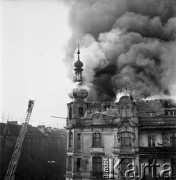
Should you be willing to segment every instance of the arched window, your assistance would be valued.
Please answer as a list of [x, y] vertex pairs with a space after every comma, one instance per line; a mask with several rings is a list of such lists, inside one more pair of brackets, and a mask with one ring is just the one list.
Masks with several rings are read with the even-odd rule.
[[72, 147], [73, 145], [73, 133], [71, 132], [69, 132], [69, 147]]
[[72, 118], [72, 107], [70, 105], [69, 110], [69, 120], [73, 119]]
[[83, 107], [79, 107], [79, 115], [81, 118], [84, 114], [83, 113]]
[[122, 117], [126, 117], [125, 107], [123, 105], [121, 108], [121, 115]]
[[131, 147], [131, 143], [132, 137], [131, 139], [132, 134], [129, 132], [122, 132], [121, 135], [121, 146], [124, 147]]

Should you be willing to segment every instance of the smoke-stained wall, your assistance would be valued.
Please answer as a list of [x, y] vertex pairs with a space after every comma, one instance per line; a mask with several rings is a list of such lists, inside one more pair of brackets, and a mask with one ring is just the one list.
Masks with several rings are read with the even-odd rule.
[[173, 95], [173, 89], [176, 84], [176, 77], [175, 73], [176, 67], [176, 10], [176, 0], [88, 0], [68, 0], [67, 2], [70, 7], [70, 12], [69, 21], [73, 33], [68, 45], [65, 61], [69, 68], [72, 69], [72, 61], [76, 59], [75, 52], [78, 42], [80, 43], [81, 49], [81, 59], [84, 64], [84, 80], [90, 87], [89, 98], [97, 99], [101, 101], [108, 100], [114, 100], [118, 90], [127, 86], [133, 91], [133, 96], [136, 98], [148, 97], [156, 95]]

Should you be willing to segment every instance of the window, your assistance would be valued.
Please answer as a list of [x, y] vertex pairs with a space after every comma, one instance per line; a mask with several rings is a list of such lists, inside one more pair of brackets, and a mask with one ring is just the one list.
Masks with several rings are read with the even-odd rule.
[[93, 164], [92, 169], [93, 167], [92, 172], [93, 170], [93, 176], [95, 176], [97, 178], [101, 178], [102, 176], [102, 158], [100, 157], [93, 157]]
[[166, 116], [176, 116], [176, 110], [166, 110], [165, 113]]
[[79, 107], [79, 116], [82, 117], [83, 115], [83, 107]]
[[126, 117], [125, 107], [122, 106], [121, 109], [121, 115], [122, 117]]
[[77, 171], [80, 171], [81, 163], [81, 158], [77, 158]]
[[69, 110], [69, 120], [73, 119], [72, 118], [72, 107], [70, 105]]
[[131, 147], [131, 135], [132, 137], [131, 133], [127, 132], [122, 132], [121, 135], [121, 146], [124, 147]]
[[77, 149], [80, 150], [81, 148], [81, 133], [78, 133], [77, 136]]
[[149, 135], [148, 136], [148, 146], [150, 147], [154, 147], [155, 145], [155, 135], [151, 134]]
[[102, 147], [102, 134], [100, 133], [93, 133], [93, 147]]
[[176, 158], [171, 158], [172, 168], [172, 172], [173, 176], [176, 176]]
[[73, 133], [71, 132], [69, 132], [69, 147], [72, 147], [73, 145]]
[[67, 168], [68, 166], [68, 171], [72, 171], [72, 156], [68, 156], [68, 163]]
[[[121, 171], [124, 175], [125, 173], [129, 168], [128, 167], [127, 168], [128, 164], [132, 163], [132, 159], [130, 158], [126, 158], [122, 160], [121, 167]], [[130, 168], [131, 168], [131, 167], [130, 166]]]
[[170, 141], [172, 146], [176, 147], [176, 134], [173, 133], [170, 137]]

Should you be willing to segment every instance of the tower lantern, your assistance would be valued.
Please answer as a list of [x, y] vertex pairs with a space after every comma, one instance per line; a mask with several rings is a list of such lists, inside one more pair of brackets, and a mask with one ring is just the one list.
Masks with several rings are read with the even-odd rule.
[[83, 65], [83, 64], [80, 60], [80, 55], [79, 57], [80, 53], [79, 46], [78, 44], [78, 49], [77, 53], [78, 55], [78, 59], [74, 64], [75, 70], [74, 68], [75, 74], [74, 81], [77, 82], [82, 82], [83, 80], [82, 75], [83, 67], [82, 69]]
[[75, 74], [74, 81], [76, 84], [76, 86], [69, 95], [70, 97], [75, 99], [75, 101], [82, 101], [88, 96], [88, 92], [86, 88], [83, 85], [83, 79], [82, 74], [83, 68], [82, 69], [83, 65], [83, 64], [80, 60], [80, 55], [79, 44], [78, 47], [78, 52], [77, 50], [78, 57], [77, 61], [74, 64], [75, 69], [74, 67]]

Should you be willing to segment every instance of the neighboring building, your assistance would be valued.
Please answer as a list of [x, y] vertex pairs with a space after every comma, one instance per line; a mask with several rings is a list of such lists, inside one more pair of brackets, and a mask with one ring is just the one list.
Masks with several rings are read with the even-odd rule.
[[[71, 180], [81, 180], [110, 178], [115, 179], [129, 179], [124, 176], [127, 170], [132, 169], [126, 166], [130, 163], [134, 163], [130, 165], [134, 167], [135, 175], [136, 176], [141, 173], [141, 164], [149, 162], [151, 166], [155, 157], [156, 163], [160, 163], [161, 167], [152, 169], [152, 167], [146, 167], [142, 175], [145, 173], [145, 179], [152, 179], [151, 176], [153, 170], [154, 176], [159, 175], [163, 168], [168, 169], [168, 167], [162, 167], [163, 163], [168, 163], [172, 164], [172, 174], [176, 176], [176, 106], [167, 103], [171, 101], [164, 100], [142, 101], [135, 102], [130, 94], [127, 90], [123, 92], [123, 95], [118, 102], [106, 102], [102, 103], [88, 102], [84, 101], [88, 95], [88, 92], [82, 84], [82, 70], [83, 63], [80, 61], [79, 56], [80, 53], [78, 49], [78, 60], [75, 63], [75, 82], [77, 82], [77, 86], [70, 95], [74, 100], [67, 104], [68, 110], [68, 118], [66, 127], [67, 131], [67, 156], [66, 179]], [[119, 166], [114, 170], [114, 165], [119, 162]], [[132, 176], [134, 172], [132, 172], [128, 175]]]
[[[57, 180], [59, 179], [64, 180], [65, 178], [65, 173], [66, 151], [66, 131], [58, 129], [46, 128], [42, 126], [35, 127], [28, 125], [28, 129], [23, 143], [21, 155], [19, 161], [15, 175], [15, 180], [45, 180], [50, 180], [48, 179]], [[0, 123], [0, 180], [4, 180], [8, 165], [10, 161], [16, 142], [18, 136], [22, 125], [17, 125], [17, 123], [11, 122], [7, 123]]]

